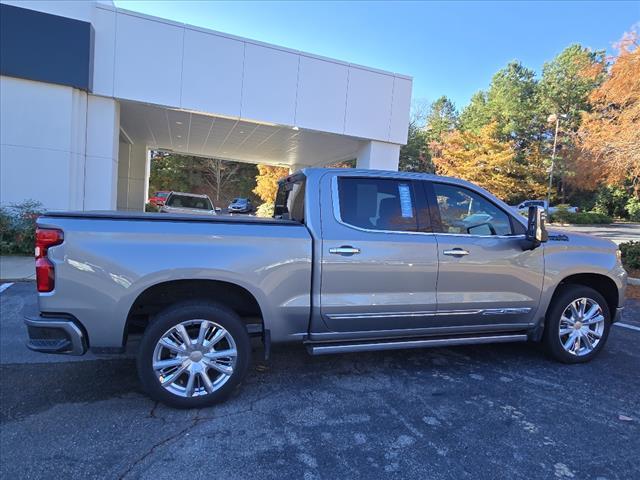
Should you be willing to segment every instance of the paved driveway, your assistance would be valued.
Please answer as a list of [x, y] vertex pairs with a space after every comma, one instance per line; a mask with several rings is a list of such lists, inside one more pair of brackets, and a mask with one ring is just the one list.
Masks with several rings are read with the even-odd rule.
[[549, 229], [568, 230], [589, 234], [605, 238], [613, 241], [618, 244], [633, 240], [640, 241], [640, 223], [615, 223], [610, 225], [594, 226], [589, 226], [575, 225], [567, 226], [549, 225]]
[[[400, 351], [311, 357], [300, 347], [277, 347], [265, 369], [257, 359], [241, 391], [221, 406], [195, 411], [172, 410], [149, 400], [139, 389], [132, 358], [85, 358], [72, 362], [60, 356], [57, 363], [41, 363], [52, 358], [17, 348], [26, 338], [19, 321], [23, 307], [34, 302], [33, 284], [21, 283], [0, 294], [1, 315], [0, 470], [1, 478], [229, 478], [297, 478], [498, 479], [564, 478], [623, 479], [638, 478], [638, 453], [640, 449], [640, 331], [615, 326], [606, 349], [597, 360], [587, 365], [565, 366], [546, 359], [535, 345], [520, 344]], [[640, 302], [629, 301], [626, 324], [640, 326]]]

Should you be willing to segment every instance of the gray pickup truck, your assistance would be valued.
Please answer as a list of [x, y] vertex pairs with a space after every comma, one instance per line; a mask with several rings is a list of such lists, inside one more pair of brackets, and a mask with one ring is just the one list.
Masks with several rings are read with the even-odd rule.
[[423, 174], [344, 169], [306, 169], [280, 181], [273, 218], [101, 212], [51, 212], [38, 219], [36, 258], [40, 314], [25, 317], [31, 350], [82, 356], [88, 349], [101, 353], [121, 353], [134, 334], [138, 336], [137, 365], [141, 382], [152, 398], [176, 407], [200, 407], [220, 400], [242, 381], [250, 363], [252, 335], [263, 342], [266, 357], [274, 343], [303, 342], [311, 355], [377, 350], [505, 342], [542, 341], [550, 355], [562, 362], [574, 363], [592, 360], [604, 346], [612, 323], [621, 317], [626, 278], [615, 243], [575, 233], [546, 233], [543, 211], [532, 206], [526, 219], [484, 190], [465, 181]]

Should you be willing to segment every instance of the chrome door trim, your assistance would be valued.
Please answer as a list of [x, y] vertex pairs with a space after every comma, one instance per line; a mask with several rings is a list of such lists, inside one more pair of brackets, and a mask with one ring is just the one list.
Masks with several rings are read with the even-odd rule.
[[482, 315], [494, 315], [515, 314], [527, 314], [533, 309], [529, 307], [523, 307], [521, 308], [506, 308], [486, 309], [482, 311]]
[[369, 313], [330, 314], [327, 314], [326, 317], [332, 320], [350, 320], [374, 318], [406, 318], [432, 316], [469, 315], [500, 315], [525, 314], [530, 312], [532, 308], [526, 307], [521, 308], [508, 308], [486, 309], [470, 309], [454, 310], [432, 311], [408, 312], [391, 312]]

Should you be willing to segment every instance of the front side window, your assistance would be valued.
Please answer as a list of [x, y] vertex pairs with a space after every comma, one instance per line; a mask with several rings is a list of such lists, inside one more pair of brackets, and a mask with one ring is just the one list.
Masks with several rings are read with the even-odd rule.
[[510, 217], [505, 212], [484, 197], [466, 188], [455, 185], [436, 183], [432, 183], [441, 219], [442, 231], [446, 233], [477, 235], [509, 235], [513, 234]]
[[343, 222], [353, 226], [370, 230], [393, 231], [417, 231], [416, 205], [412, 182], [394, 179], [343, 177], [338, 180], [340, 215]]

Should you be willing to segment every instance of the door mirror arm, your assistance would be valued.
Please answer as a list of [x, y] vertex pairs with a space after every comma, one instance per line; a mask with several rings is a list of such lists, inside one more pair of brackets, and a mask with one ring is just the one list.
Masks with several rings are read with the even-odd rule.
[[523, 250], [532, 250], [540, 246], [540, 245], [548, 240], [548, 235], [545, 224], [546, 218], [546, 214], [543, 207], [530, 206], [528, 210], [528, 221], [527, 230], [523, 244]]

